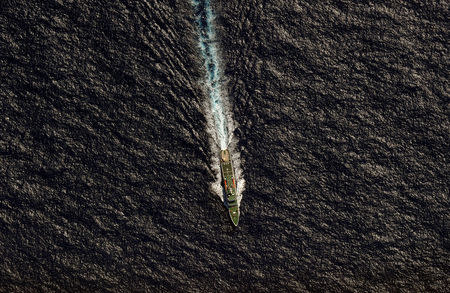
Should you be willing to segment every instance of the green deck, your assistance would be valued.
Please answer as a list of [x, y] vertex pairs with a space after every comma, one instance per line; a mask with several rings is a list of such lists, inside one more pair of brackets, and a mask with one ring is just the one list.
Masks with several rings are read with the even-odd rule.
[[233, 178], [235, 181], [233, 169], [231, 162], [227, 161], [229, 162], [222, 162], [221, 167], [222, 165], [222, 172], [224, 181], [226, 181], [226, 190], [225, 190], [227, 197], [227, 203], [231, 219], [232, 219], [233, 223], [237, 226], [239, 219], [239, 211], [236, 192], [236, 187], [235, 189], [233, 182]]

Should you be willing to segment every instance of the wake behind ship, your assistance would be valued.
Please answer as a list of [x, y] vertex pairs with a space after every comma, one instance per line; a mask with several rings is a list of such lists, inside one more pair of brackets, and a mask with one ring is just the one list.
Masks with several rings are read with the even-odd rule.
[[224, 187], [226, 195], [226, 204], [228, 208], [231, 219], [234, 225], [237, 226], [239, 221], [239, 213], [240, 215], [237, 199], [236, 185], [234, 171], [230, 157], [229, 151], [227, 149], [221, 150], [220, 155], [221, 159], [220, 161], [223, 181], [224, 183]]

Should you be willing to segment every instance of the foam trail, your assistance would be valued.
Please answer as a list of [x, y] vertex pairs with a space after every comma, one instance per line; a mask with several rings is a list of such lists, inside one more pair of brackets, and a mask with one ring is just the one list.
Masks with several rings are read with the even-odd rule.
[[228, 144], [228, 139], [227, 120], [225, 115], [220, 86], [218, 56], [214, 38], [215, 35], [212, 23], [213, 15], [209, 0], [199, 1], [201, 0], [193, 0], [194, 8], [195, 6], [196, 22], [199, 29], [199, 34], [201, 53], [204, 59], [205, 65], [207, 72], [206, 81], [208, 90], [210, 106], [214, 119], [217, 139], [221, 149], [226, 149]]
[[223, 202], [223, 190], [221, 184], [220, 165], [218, 156], [220, 150], [229, 149], [232, 156], [233, 164], [235, 171], [237, 186], [238, 203], [240, 203], [242, 193], [245, 183], [242, 177], [242, 171], [240, 167], [240, 153], [236, 151], [236, 143], [235, 139], [230, 139], [230, 135], [233, 131], [235, 127], [228, 101], [223, 99], [223, 90], [221, 86], [220, 73], [219, 58], [215, 40], [215, 35], [213, 23], [214, 16], [211, 7], [210, 0], [192, 0], [195, 11], [195, 21], [198, 28], [199, 36], [199, 45], [202, 56], [204, 60], [204, 65], [206, 69], [206, 88], [209, 99], [207, 109], [207, 116], [208, 124], [213, 126], [208, 129], [214, 142], [212, 145], [212, 150], [215, 155], [212, 159], [213, 163], [213, 169], [216, 174], [216, 181], [212, 186], [213, 191], [219, 195]]

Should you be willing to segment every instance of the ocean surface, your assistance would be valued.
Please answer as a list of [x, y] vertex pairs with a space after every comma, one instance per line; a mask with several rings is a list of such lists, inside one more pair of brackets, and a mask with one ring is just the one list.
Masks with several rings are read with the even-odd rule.
[[449, 133], [449, 2], [436, 0], [382, 1], [211, 0], [223, 93], [235, 126], [231, 133], [246, 187], [242, 193], [240, 226], [234, 227], [214, 185], [219, 175], [209, 120], [204, 64], [192, 0], [87, 1], [73, 0], [36, 1], [6, 0], [0, 3], [0, 292], [450, 292]]

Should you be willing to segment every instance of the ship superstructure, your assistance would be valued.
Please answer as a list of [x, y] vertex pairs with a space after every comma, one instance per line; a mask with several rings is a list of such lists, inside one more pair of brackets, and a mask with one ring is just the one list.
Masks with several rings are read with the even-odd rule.
[[224, 186], [226, 197], [226, 204], [228, 208], [231, 219], [234, 225], [237, 226], [239, 221], [239, 213], [240, 215], [237, 199], [236, 185], [236, 181], [234, 171], [230, 157], [229, 151], [226, 148], [225, 150], [221, 150], [220, 155], [220, 159], [221, 169]]

